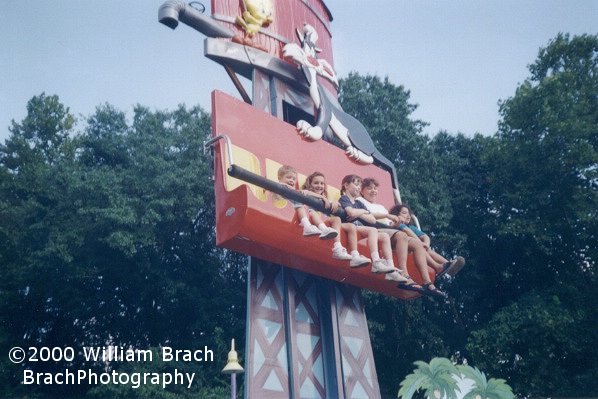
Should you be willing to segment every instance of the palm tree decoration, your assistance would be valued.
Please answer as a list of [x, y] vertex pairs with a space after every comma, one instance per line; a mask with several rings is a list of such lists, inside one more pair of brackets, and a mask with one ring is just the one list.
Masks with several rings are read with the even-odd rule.
[[473, 368], [467, 365], [457, 366], [460, 374], [473, 381], [474, 383], [473, 389], [466, 394], [462, 399], [512, 399], [515, 397], [510, 386], [506, 382], [504, 379], [498, 379], [490, 378], [488, 381], [485, 374], [476, 368]]
[[414, 394], [420, 389], [424, 390], [426, 397], [430, 399], [457, 399], [457, 392], [460, 392], [456, 379], [452, 377], [459, 374], [458, 369], [453, 365], [449, 359], [443, 358], [433, 358], [429, 364], [420, 360], [413, 363], [418, 367], [410, 374], [401, 382], [401, 386], [398, 395], [404, 399], [411, 399]]

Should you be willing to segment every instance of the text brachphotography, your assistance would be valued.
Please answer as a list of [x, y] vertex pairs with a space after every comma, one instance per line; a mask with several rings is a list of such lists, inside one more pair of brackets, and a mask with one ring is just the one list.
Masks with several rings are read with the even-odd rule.
[[23, 370], [23, 379], [22, 381], [24, 385], [78, 385], [82, 384], [97, 385], [99, 384], [104, 385], [110, 384], [117, 385], [131, 385], [131, 388], [137, 389], [142, 385], [160, 385], [165, 388], [171, 385], [181, 385], [191, 389], [195, 375], [195, 373], [180, 372], [176, 369], [171, 372], [151, 373], [153, 372], [137, 372], [125, 373], [116, 371], [99, 373], [95, 372], [90, 369], [73, 371], [66, 369], [61, 372], [46, 373], [42, 372], [35, 372], [31, 370]]

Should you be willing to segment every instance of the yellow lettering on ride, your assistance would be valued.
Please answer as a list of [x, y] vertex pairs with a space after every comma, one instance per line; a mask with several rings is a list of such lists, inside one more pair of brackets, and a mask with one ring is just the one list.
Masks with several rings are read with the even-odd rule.
[[[261, 170], [260, 161], [256, 155], [249, 151], [233, 144], [232, 151], [235, 165], [243, 168], [253, 173], [264, 176]], [[227, 191], [231, 191], [242, 185], [247, 185], [250, 189], [256, 198], [263, 202], [267, 201], [269, 195], [267, 191], [262, 188], [255, 185], [249, 184], [239, 179], [230, 176], [226, 173], [226, 169], [231, 165], [224, 151], [225, 162], [224, 169], [225, 182], [224, 183]], [[270, 180], [278, 182], [278, 170], [284, 164], [266, 157], [265, 162], [265, 177]], [[280, 208], [287, 207], [288, 201], [278, 195], [272, 195], [272, 202], [275, 207]], [[329, 185], [327, 187], [329, 196], [331, 200], [336, 201], [340, 198], [340, 189]], [[299, 172], [297, 177], [299, 189], [303, 185], [307, 176]]]

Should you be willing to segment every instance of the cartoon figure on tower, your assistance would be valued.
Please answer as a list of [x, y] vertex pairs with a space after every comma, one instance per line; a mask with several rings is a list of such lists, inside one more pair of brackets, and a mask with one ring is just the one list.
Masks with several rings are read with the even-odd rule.
[[[316, 123], [314, 127], [302, 119], [297, 124], [297, 128], [302, 135], [311, 140], [320, 140], [330, 129], [343, 144], [347, 155], [358, 162], [366, 164], [373, 163], [374, 158], [392, 170], [393, 166], [376, 148], [369, 134], [361, 123], [351, 116], [345, 113], [337, 102], [317, 81], [317, 75], [329, 80], [337, 89], [339, 83], [335, 72], [329, 62], [324, 59], [317, 58], [317, 53], [321, 51], [316, 45], [318, 38], [317, 32], [310, 24], [304, 24], [303, 29], [297, 29], [297, 33], [301, 46], [291, 42], [283, 47], [283, 56], [300, 66], [308, 84], [310, 97], [313, 101], [317, 116]], [[326, 137], [331, 141], [331, 137]]]
[[252, 38], [259, 32], [262, 27], [268, 27], [273, 21], [273, 5], [271, 0], [243, 0], [242, 3], [244, 10], [241, 15], [236, 17], [235, 20], [236, 24], [242, 28], [246, 37], [242, 38], [241, 36], [237, 35], [233, 37], [233, 41], [244, 44], [256, 47], [261, 49], [261, 47], [253, 43]]

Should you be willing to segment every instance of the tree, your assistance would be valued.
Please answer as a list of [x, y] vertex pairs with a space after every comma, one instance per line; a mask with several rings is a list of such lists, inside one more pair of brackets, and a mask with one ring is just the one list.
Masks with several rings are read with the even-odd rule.
[[433, 358], [429, 364], [420, 360], [414, 363], [417, 367], [412, 374], [407, 375], [401, 384], [398, 396], [404, 399], [411, 399], [418, 390], [423, 390], [426, 397], [430, 399], [439, 399], [443, 398], [452, 399], [456, 399], [459, 391], [456, 380], [452, 377], [458, 373], [457, 369], [447, 358]]
[[38, 96], [34, 96], [27, 104], [27, 115], [20, 124], [13, 120], [9, 130], [11, 135], [2, 148], [2, 163], [8, 168], [12, 170], [39, 162], [50, 164], [59, 160], [62, 150], [69, 140], [69, 136], [76, 122], [74, 117], [69, 113], [69, 109], [60, 103], [59, 97], [55, 95], [50, 96], [43, 93]]
[[517, 89], [515, 96], [501, 103], [500, 143], [491, 154], [494, 164], [492, 178], [496, 183], [503, 182], [508, 184], [494, 184], [492, 195], [495, 214], [501, 224], [499, 234], [521, 243], [522, 250], [511, 269], [521, 283], [548, 286], [560, 281], [580, 278], [585, 281], [597, 258], [598, 204], [598, 99], [598, 36], [583, 35], [571, 38], [567, 35], [560, 34], [539, 52], [538, 59], [530, 67], [531, 77]]
[[[417, 368], [402, 381], [398, 396], [404, 399], [411, 399], [416, 392], [423, 390], [426, 397], [437, 399], [444, 398], [455, 399], [462, 394], [464, 399], [514, 399], [511, 387], [502, 379], [487, 379], [485, 374], [478, 369], [467, 365], [461, 365], [455, 366], [448, 358], [434, 358], [428, 363], [421, 361], [416, 361]], [[460, 390], [469, 383], [474, 383], [466, 393]]]
[[476, 363], [490, 372], [506, 374], [511, 385], [522, 395], [592, 395], [598, 391], [598, 385], [595, 378], [598, 374], [598, 368], [596, 363], [598, 335], [594, 328], [595, 320], [598, 315], [598, 302], [594, 297], [592, 287], [565, 287], [526, 294], [510, 305], [495, 313], [492, 318], [484, 327], [472, 332], [467, 345], [467, 352]]
[[[517, 392], [530, 395], [586, 395], [598, 392], [595, 381], [597, 367], [595, 349], [598, 336], [586, 327], [595, 317], [596, 302], [594, 293], [598, 287], [595, 270], [597, 257], [598, 161], [597, 143], [598, 119], [598, 36], [583, 35], [571, 38], [567, 35], [560, 34], [539, 52], [538, 58], [530, 67], [531, 77], [518, 88], [514, 96], [501, 103], [500, 108], [502, 118], [495, 145], [489, 148], [484, 156], [488, 171], [489, 186], [486, 218], [487, 236], [482, 238], [490, 249], [484, 258], [487, 269], [483, 274], [502, 294], [498, 302], [493, 295], [489, 302], [492, 307], [480, 319], [479, 327], [470, 336], [467, 348], [474, 361], [492, 370], [508, 371], [507, 378]], [[492, 286], [486, 283], [487, 292], [491, 292]], [[549, 376], [544, 373], [548, 369], [554, 372]]]
[[[210, 117], [198, 108], [187, 109], [183, 107], [171, 112], [153, 112], [141, 106], [135, 108], [132, 123], [127, 122], [124, 114], [108, 105], [98, 107], [81, 132], [73, 132], [73, 119], [57, 97], [43, 95], [30, 101], [26, 118], [20, 123], [13, 123], [12, 134], [0, 151], [0, 255], [4, 277], [0, 284], [0, 307], [3, 317], [0, 333], [2, 345], [75, 347], [114, 345], [142, 349], [168, 344], [175, 348], [211, 347], [216, 354], [225, 352], [227, 337], [222, 336], [223, 329], [240, 338], [244, 330], [244, 298], [235, 294], [244, 288], [243, 257], [214, 248], [214, 207], [209, 161], [202, 153], [201, 146], [210, 129]], [[65, 367], [103, 369], [105, 363], [85, 360], [78, 355], [74, 362], [24, 363], [22, 367], [51, 372]], [[6, 388], [6, 395], [26, 389], [18, 384], [21, 369], [2, 358], [2, 378], [11, 382]], [[219, 375], [220, 365], [216, 362], [194, 367], [198, 386], [213, 384], [215, 375]], [[39, 387], [41, 391], [62, 396], [83, 394], [91, 387], [83, 386]]]
[[513, 399], [514, 397], [511, 387], [507, 385], [505, 380], [492, 378], [488, 380], [485, 374], [478, 369], [467, 365], [459, 365], [457, 367], [461, 375], [474, 382], [473, 388], [462, 398], [467, 399]]
[[[65, 258], [64, 242], [54, 234], [56, 225], [41, 222], [51, 216], [63, 192], [60, 189], [61, 180], [55, 172], [58, 167], [69, 163], [73, 160], [72, 141], [70, 136], [75, 120], [66, 108], [59, 101], [58, 97], [42, 94], [31, 99], [27, 105], [28, 114], [20, 124], [13, 121], [10, 129], [11, 135], [0, 149], [0, 218], [3, 222], [0, 226], [0, 257], [4, 277], [0, 285], [0, 306], [4, 318], [2, 326], [3, 346], [20, 342], [37, 343], [35, 331], [47, 331], [51, 329], [48, 314], [55, 309], [54, 295], [45, 296], [41, 293], [47, 289], [47, 284], [66, 271], [61, 269], [49, 274], [46, 270], [55, 270], [54, 262]], [[13, 383], [13, 376], [21, 371], [18, 367], [2, 359], [2, 368], [5, 373], [4, 377]], [[70, 231], [65, 231], [63, 237], [70, 235]], [[70, 328], [63, 335], [69, 336]]]

